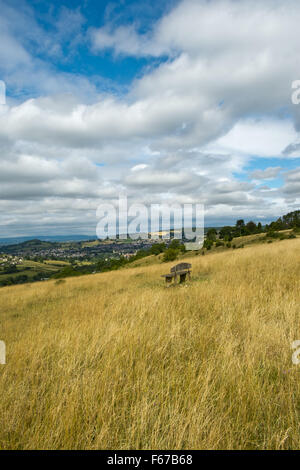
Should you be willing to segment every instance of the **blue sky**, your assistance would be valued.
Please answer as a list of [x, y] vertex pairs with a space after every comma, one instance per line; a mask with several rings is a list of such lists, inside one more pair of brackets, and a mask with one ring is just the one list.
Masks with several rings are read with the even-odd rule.
[[206, 226], [233, 223], [238, 218], [267, 222], [289, 211], [299, 209], [300, 175], [300, 107], [291, 103], [292, 81], [299, 79], [300, 4], [295, 0], [266, 0], [259, 2], [226, 0], [96, 1], [0, 0], [0, 79], [6, 83], [7, 105], [0, 105], [0, 236], [82, 233], [94, 234], [97, 222], [96, 209], [100, 203], [114, 203], [121, 193], [127, 193], [129, 201], [141, 203], [203, 203], [206, 211]]
[[[87, 76], [95, 85], [98, 91], [106, 91], [110, 83], [112, 91], [126, 92], [132, 81], [142, 73], [145, 67], [154, 67], [163, 61], [167, 60], [167, 56], [158, 58], [130, 57], [122, 56], [116, 57], [112, 50], [104, 51], [100, 54], [96, 55], [91, 52], [88, 37], [90, 30], [102, 27], [108, 22], [112, 22], [115, 27], [130, 24], [135, 24], [137, 30], [141, 33], [148, 31], [156, 21], [172, 8], [177, 2], [173, 0], [163, 2], [156, 0], [151, 2], [131, 0], [116, 2], [91, 0], [63, 2], [59, 1], [43, 1], [39, 0], [28, 2], [21, 0], [11, 0], [8, 5], [24, 13], [25, 16], [34, 17], [37, 25], [48, 35], [57, 34], [58, 27], [65, 29], [64, 35], [59, 42], [63, 54], [49, 57], [49, 51], [43, 47], [31, 37], [30, 31], [26, 34], [22, 31], [21, 39], [26, 41], [26, 45], [35, 57], [44, 61], [59, 72]], [[78, 25], [74, 28], [75, 35], [80, 34], [82, 40], [74, 47], [72, 43], [74, 37], [70, 28], [70, 23]], [[28, 86], [21, 90], [25, 94], [34, 95], [37, 91]], [[18, 95], [13, 88], [11, 90], [8, 83], [8, 93], [13, 97]]]

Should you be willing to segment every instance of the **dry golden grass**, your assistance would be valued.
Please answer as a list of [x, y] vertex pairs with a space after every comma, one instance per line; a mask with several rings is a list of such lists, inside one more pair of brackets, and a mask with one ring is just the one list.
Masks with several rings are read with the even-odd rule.
[[165, 288], [161, 276], [171, 265], [157, 265], [70, 279], [60, 285], [50, 282], [4, 288], [0, 290], [1, 313], [0, 338], [7, 344], [7, 364], [0, 367], [1, 400], [0, 405], [0, 448], [5, 449], [275, 449], [300, 448], [300, 368], [291, 363], [291, 341], [300, 338], [299, 304], [300, 240], [296, 239], [193, 258], [193, 280], [187, 285]]

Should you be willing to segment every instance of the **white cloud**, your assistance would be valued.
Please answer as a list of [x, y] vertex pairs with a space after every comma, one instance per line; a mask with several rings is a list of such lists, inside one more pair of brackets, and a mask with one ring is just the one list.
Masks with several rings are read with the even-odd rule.
[[293, 197], [292, 201], [298, 200], [299, 203], [300, 199], [300, 168], [297, 168], [299, 169], [288, 171], [285, 175], [285, 184], [283, 188], [283, 192], [289, 197]]
[[109, 49], [113, 49], [118, 54], [138, 56], [155, 56], [157, 57], [163, 54], [165, 50], [157, 44], [153, 44], [150, 37], [147, 35], [139, 35], [133, 26], [121, 26], [113, 30], [109, 27], [104, 27], [97, 29], [91, 29], [90, 33], [93, 49], [95, 51]]
[[217, 140], [212, 147], [221, 151], [240, 153], [247, 155], [252, 155], [264, 157], [277, 157], [281, 156], [287, 146], [297, 138], [297, 134], [291, 121], [289, 120], [270, 120], [268, 117], [255, 120], [251, 119], [244, 120], [239, 122], [231, 129], [229, 133]]
[[138, 171], [143, 170], [149, 166], [146, 164], [138, 164], [140, 165], [136, 165], [130, 169], [132, 170], [130, 171], [134, 172]]
[[256, 170], [251, 173], [251, 177], [255, 179], [262, 180], [268, 180], [276, 178], [282, 169], [281, 167], [269, 167], [264, 170]]
[[[134, 81], [128, 94], [120, 97], [109, 93], [98, 95], [88, 78], [54, 72], [52, 68], [29, 53], [12, 29], [11, 17], [2, 22], [3, 45], [0, 49], [7, 71], [7, 77], [16, 87], [32, 81], [34, 90], [45, 96], [10, 105], [0, 116], [0, 164], [3, 182], [0, 197], [15, 202], [16, 212], [10, 210], [13, 218], [23, 220], [18, 200], [36, 201], [42, 211], [46, 210], [45, 202], [51, 199], [59, 212], [72, 215], [70, 223], [83, 218], [81, 206], [86, 201], [95, 206], [95, 199], [112, 199], [126, 189], [131, 199], [155, 202], [167, 197], [179, 201], [200, 201], [207, 205], [209, 217], [221, 217], [277, 215], [287, 210], [291, 193], [294, 202], [298, 183], [293, 174], [286, 176], [285, 188], [268, 191], [258, 190], [254, 183], [241, 183], [234, 174], [242, 173], [247, 162], [253, 157], [295, 157], [295, 146], [299, 140], [294, 125], [300, 118], [291, 103], [291, 82], [298, 77], [300, 30], [300, 3], [292, 0], [255, 2], [227, 0], [202, 1], [184, 0], [147, 32], [140, 35], [133, 24], [115, 28], [111, 23], [90, 32], [94, 52], [113, 49], [116, 54], [153, 57], [167, 55], [168, 59], [155, 68], [146, 68], [143, 76]], [[78, 12], [65, 11], [57, 23], [58, 36], [73, 19], [76, 24], [75, 45], [82, 36], [81, 25], [84, 20]], [[55, 41], [30, 22], [37, 37], [47, 44], [52, 56], [61, 52]], [[265, 172], [253, 172], [254, 179], [268, 179], [279, 170], [272, 162]], [[71, 197], [77, 202], [70, 208]], [[17, 16], [17, 24], [24, 21]], [[87, 102], [83, 96], [92, 98]], [[2, 216], [7, 221], [8, 213]]]

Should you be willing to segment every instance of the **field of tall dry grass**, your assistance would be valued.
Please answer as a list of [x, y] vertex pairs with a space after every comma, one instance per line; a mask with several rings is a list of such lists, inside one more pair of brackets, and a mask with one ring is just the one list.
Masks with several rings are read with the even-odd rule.
[[291, 342], [300, 338], [300, 239], [295, 239], [192, 258], [193, 270], [192, 282], [167, 289], [159, 275], [166, 273], [172, 264], [160, 264], [77, 278], [71, 278], [60, 284], [53, 281], [0, 289], [0, 339], [7, 343], [7, 364], [0, 366], [0, 449], [300, 449], [300, 366], [293, 365]]

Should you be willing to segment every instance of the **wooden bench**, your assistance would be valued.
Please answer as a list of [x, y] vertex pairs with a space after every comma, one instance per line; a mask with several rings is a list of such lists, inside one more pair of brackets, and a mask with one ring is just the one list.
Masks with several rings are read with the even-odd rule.
[[185, 282], [186, 278], [187, 275], [190, 280], [191, 276], [191, 269], [192, 265], [189, 263], [180, 263], [175, 266], [171, 268], [170, 273], [160, 276], [165, 278], [166, 283], [171, 283], [173, 279], [175, 283], [177, 276], [179, 276], [179, 283], [181, 283]]

